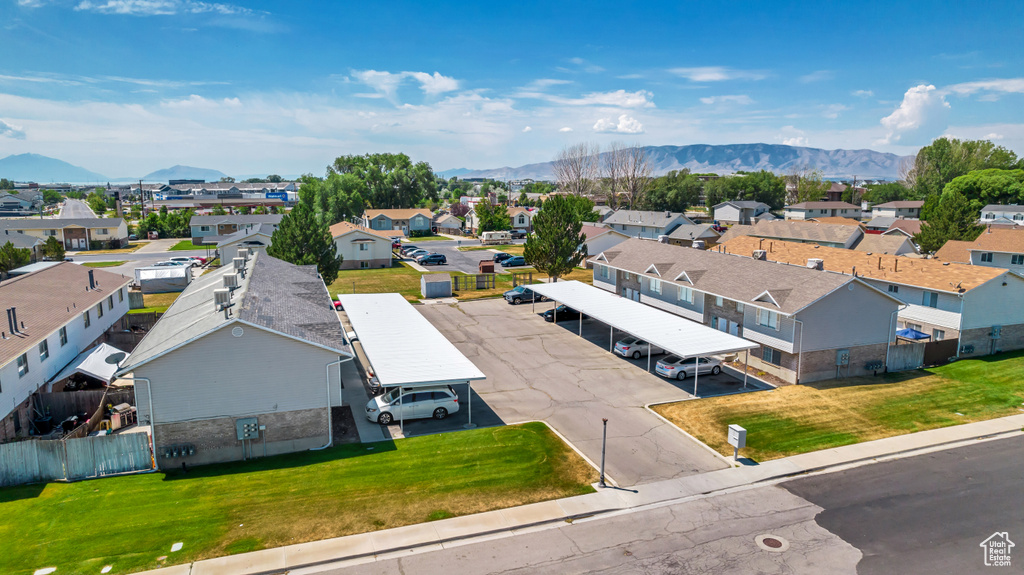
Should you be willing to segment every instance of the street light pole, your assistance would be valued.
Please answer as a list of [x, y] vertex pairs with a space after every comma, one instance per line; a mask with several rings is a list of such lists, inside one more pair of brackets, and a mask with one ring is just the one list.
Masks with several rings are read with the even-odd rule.
[[607, 417], [602, 419], [603, 425], [602, 448], [600, 475], [600, 480], [599, 485], [603, 488], [607, 487], [605, 480], [605, 458], [606, 448], [607, 426], [608, 421]]

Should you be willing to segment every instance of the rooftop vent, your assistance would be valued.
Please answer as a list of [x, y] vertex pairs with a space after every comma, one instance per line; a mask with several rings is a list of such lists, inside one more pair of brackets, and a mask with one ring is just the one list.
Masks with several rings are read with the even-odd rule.
[[705, 250], [706, 248], [706, 244], [704, 240], [694, 240], [692, 243], [692, 247], [695, 249], [701, 250]]
[[824, 262], [822, 259], [816, 258], [811, 258], [807, 260], [807, 265], [806, 267], [810, 269], [823, 270], [823, 266]]
[[89, 270], [88, 272], [89, 284], [89, 288], [91, 289], [95, 289], [95, 285], [94, 270]]
[[753, 259], [758, 260], [765, 261], [767, 257], [767, 252], [764, 250], [754, 250], [752, 255]]

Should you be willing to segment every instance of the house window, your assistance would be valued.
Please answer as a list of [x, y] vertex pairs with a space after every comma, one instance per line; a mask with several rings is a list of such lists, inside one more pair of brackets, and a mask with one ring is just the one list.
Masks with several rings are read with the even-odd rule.
[[993, 253], [991, 252], [986, 252], [981, 254], [981, 262], [992, 262], [993, 260]]
[[602, 266], [604, 265], [598, 267], [600, 267], [600, 277], [605, 279], [609, 279], [609, 267], [607, 266]]
[[44, 233], [45, 236], [56, 236], [56, 230], [45, 230]]
[[922, 305], [929, 307], [936, 308], [937, 306], [937, 302], [938, 294], [935, 292], [923, 291]]
[[1012, 215], [1012, 219], [1015, 221], [1019, 221], [1024, 220], [1024, 214], [1018, 214], [1020, 213]]
[[211, 228], [210, 226], [200, 226], [200, 231], [203, 232], [209, 232]]
[[1024, 254], [1012, 254], [1011, 257], [1011, 265], [1024, 265]]
[[768, 347], [763, 347], [762, 354], [762, 359], [767, 363], [778, 366], [781, 366], [781, 351]]
[[944, 330], [934, 329], [933, 329], [932, 333], [932, 337], [934, 341], [940, 341], [944, 339]]
[[679, 286], [679, 290], [678, 297], [679, 301], [685, 302], [691, 304], [693, 303], [693, 291], [691, 288], [683, 286]]
[[101, 301], [97, 306], [97, 315], [98, 319], [103, 317], [103, 306]]
[[719, 307], [723, 307], [723, 298], [720, 296], [716, 296], [715, 299], [715, 305]]
[[114, 305], [113, 299], [113, 295], [109, 295], [107, 300], [108, 304], [108, 309], [113, 309]]
[[27, 353], [19, 356], [17, 360], [17, 364], [19, 377], [23, 377], [28, 374], [29, 370], [27, 355]]
[[360, 243], [359, 246], [359, 251], [369, 251], [369, 244], [365, 243]]
[[651, 278], [649, 281], [649, 288], [652, 293], [661, 294], [661, 280]]
[[40, 362], [42, 362], [49, 358], [48, 342], [45, 338], [38, 346], [39, 352]]
[[718, 319], [720, 319], [716, 316], [712, 315], [710, 319], [710, 327], [713, 329], [718, 329]]
[[920, 332], [922, 327], [920, 324], [915, 324], [908, 322], [904, 324], [906, 328], [915, 330]]
[[106, 228], [101, 228], [97, 230], [97, 231], [99, 235], [107, 235], [108, 233], [108, 229]]
[[361, 261], [360, 264], [360, 268], [365, 269], [370, 267], [368, 261]]
[[123, 302], [124, 292], [124, 288], [120, 288], [122, 289], [118, 290], [118, 299], [119, 303], [122, 302]]
[[61, 347], [65, 346], [68, 341], [67, 330], [66, 326], [60, 328], [59, 333], [59, 338]]
[[83, 316], [84, 318], [84, 324], [85, 328], [89, 328], [91, 324], [91, 320], [89, 310], [85, 311]]
[[741, 303], [737, 302], [736, 307], [737, 312], [739, 313], [743, 313], [744, 309], [744, 305]]
[[899, 286], [897, 285], [890, 285], [892, 284], [888, 285], [888, 292], [891, 293], [898, 293], [899, 291]]
[[985, 219], [990, 219], [988, 220], [995, 219], [995, 214], [993, 213], [988, 213], [986, 214], [985, 215]]
[[759, 309], [758, 312], [757, 323], [762, 326], [768, 327], [779, 330], [778, 313], [770, 310]]

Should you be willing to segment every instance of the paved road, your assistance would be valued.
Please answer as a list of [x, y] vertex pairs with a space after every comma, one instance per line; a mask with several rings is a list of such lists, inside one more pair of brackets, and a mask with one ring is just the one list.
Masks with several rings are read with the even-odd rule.
[[[814, 517], [821, 509], [775, 486], [755, 489], [591, 521], [581, 521], [505, 538], [456, 546], [432, 552], [396, 554], [395, 558], [349, 567], [320, 567], [288, 571], [293, 575], [320, 573], [352, 575], [457, 573], [461, 575], [507, 574], [553, 574], [600, 573], [606, 575], [645, 573], [654, 575], [759, 573], [766, 574], [797, 573], [811, 575], [854, 574], [860, 552], [814, 523]], [[782, 553], [759, 548], [754, 537], [766, 534], [779, 536], [790, 544]]]
[[[817, 518], [817, 523], [862, 550], [864, 555], [858, 567], [860, 575], [891, 574], [980, 573], [1011, 572], [1010, 568], [984, 567], [981, 543], [995, 532], [1006, 532], [1019, 549], [1024, 549], [1024, 493], [1020, 480], [1024, 475], [1024, 438], [1017, 437], [978, 444], [799, 480], [783, 484], [789, 491], [825, 509]], [[1024, 553], [1013, 552], [1012, 572], [1019, 573], [1024, 565]]]
[[[116, 254], [89, 254], [85, 252], [80, 252], [71, 256], [75, 262], [80, 263], [95, 261], [122, 261], [127, 262], [123, 265], [101, 269], [133, 277], [135, 268], [150, 266], [157, 262], [165, 260], [173, 256], [191, 256], [208, 257], [206, 248], [197, 250], [166, 252], [139, 252]], [[174, 240], [172, 244], [181, 240]]]
[[[459, 245], [466, 246], [479, 246], [479, 240], [471, 239], [444, 241], [417, 242], [413, 238], [409, 243], [428, 250], [445, 255], [448, 262], [445, 266], [430, 266], [431, 272], [436, 267], [440, 271], [459, 271], [467, 273], [479, 273], [478, 265], [480, 260], [493, 258], [494, 253], [486, 250], [462, 251], [458, 250]], [[512, 240], [512, 244], [523, 244], [526, 240]], [[501, 266], [496, 266], [496, 271], [502, 271]]]
[[97, 217], [96, 215], [87, 204], [79, 200], [67, 198], [58, 216], [60, 218], [93, 218]]
[[[445, 305], [421, 306], [420, 312], [482, 370], [488, 379], [473, 384], [480, 400], [505, 423], [544, 419], [595, 462], [600, 462], [602, 418], [609, 418], [607, 473], [622, 485], [628, 486], [724, 468], [724, 462], [643, 407], [649, 403], [687, 399], [693, 383], [668, 381], [645, 371], [647, 360], [627, 360], [608, 353], [608, 327], [593, 320], [584, 321], [584, 338], [576, 336], [577, 322], [567, 322], [554, 326], [536, 315], [552, 304], [539, 305], [533, 314], [529, 305], [512, 306], [500, 299]], [[712, 389], [716, 382], [734, 392], [741, 383], [723, 375], [700, 377], [702, 394]], [[474, 414], [480, 405], [474, 397]]]

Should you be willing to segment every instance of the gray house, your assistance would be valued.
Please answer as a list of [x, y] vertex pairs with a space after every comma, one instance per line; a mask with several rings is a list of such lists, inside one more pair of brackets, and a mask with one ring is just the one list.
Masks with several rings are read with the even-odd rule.
[[901, 302], [856, 277], [797, 266], [788, 266], [744, 256], [692, 249], [632, 238], [593, 258], [595, 286], [761, 344], [761, 348], [751, 352], [750, 365], [792, 383], [810, 382], [838, 377], [870, 374], [887, 362], [889, 344], [894, 338], [896, 312]]
[[615, 230], [632, 237], [655, 239], [662, 235], [668, 235], [679, 226], [685, 224], [694, 224], [684, 214], [676, 212], [660, 211], [617, 210], [602, 221], [604, 224]]
[[199, 277], [180, 295], [120, 367], [117, 375], [135, 377], [140, 424], [150, 426], [159, 468], [228, 461], [303, 450], [331, 444], [331, 407], [341, 405], [340, 363], [353, 357], [324, 283], [313, 266], [296, 266], [259, 252], [247, 259], [239, 258], [217, 270]]
[[757, 216], [769, 212], [770, 206], [761, 202], [735, 200], [718, 204], [713, 206], [714, 212], [714, 219], [721, 224], [735, 224], [748, 225], [752, 224]]

